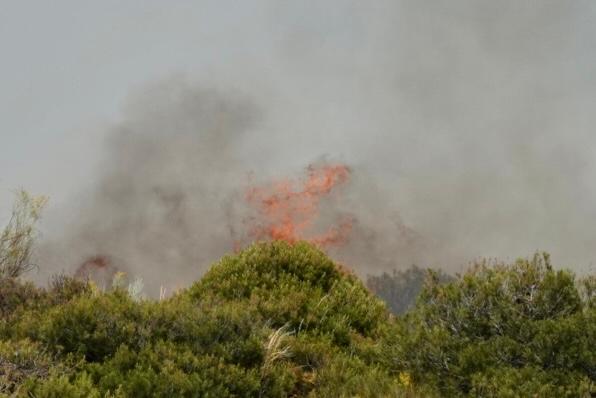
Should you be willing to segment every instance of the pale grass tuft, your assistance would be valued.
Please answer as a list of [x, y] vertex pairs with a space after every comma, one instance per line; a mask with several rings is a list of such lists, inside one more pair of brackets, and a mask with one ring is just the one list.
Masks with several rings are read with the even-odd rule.
[[31, 260], [32, 250], [34, 241], [37, 236], [37, 231], [34, 226], [39, 219], [41, 212], [47, 201], [47, 197], [41, 196], [33, 196], [22, 190], [17, 193], [17, 197], [10, 220], [4, 230], [0, 232], [0, 277], [9, 277], [14, 278], [19, 276], [35, 267]]
[[123, 289], [126, 287], [127, 277], [126, 273], [121, 271], [119, 271], [113, 276], [112, 285], [112, 289]]
[[263, 382], [270, 372], [276, 362], [286, 359], [292, 356], [290, 348], [286, 343], [287, 339], [292, 335], [292, 332], [288, 331], [289, 325], [286, 324], [281, 327], [273, 331], [269, 336], [266, 343], [264, 344], [265, 352], [264, 361], [261, 370], [261, 382], [262, 386], [260, 396], [263, 394]]
[[161, 287], [160, 285], [159, 301], [162, 301], [166, 299], [167, 295], [167, 288], [162, 285]]
[[292, 356], [291, 354], [289, 346], [283, 344], [292, 333], [287, 331], [288, 325], [286, 324], [271, 333], [265, 346], [265, 357], [264, 366], [266, 369], [271, 367], [272, 364], [280, 360], [285, 359]]
[[143, 293], [144, 284], [142, 279], [138, 277], [136, 277], [128, 286], [128, 293], [131, 298], [135, 301], [140, 301], [145, 298], [144, 294]]

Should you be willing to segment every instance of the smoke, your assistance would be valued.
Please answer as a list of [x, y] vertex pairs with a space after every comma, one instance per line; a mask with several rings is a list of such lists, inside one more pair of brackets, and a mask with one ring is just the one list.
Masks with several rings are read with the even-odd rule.
[[[281, 202], [260, 209], [258, 204], [276, 197], [268, 188], [255, 188], [257, 183], [270, 184], [275, 173], [268, 172], [259, 159], [243, 159], [243, 150], [250, 146], [254, 133], [264, 128], [263, 113], [253, 101], [237, 93], [203, 88], [180, 78], [173, 78], [147, 87], [136, 95], [125, 111], [125, 117], [106, 134], [105, 155], [100, 165], [101, 173], [92, 190], [70, 206], [71, 224], [43, 244], [40, 259], [44, 264], [43, 271], [54, 271], [60, 266], [71, 275], [98, 277], [101, 283], [108, 283], [111, 276], [118, 270], [143, 278], [148, 289], [157, 292], [161, 286], [181, 287], [196, 279], [218, 258], [256, 239], [275, 237], [292, 240], [310, 237], [301, 230], [312, 226], [321, 233], [313, 238], [315, 242], [330, 242], [332, 255], [362, 274], [404, 266], [422, 260], [423, 239], [404, 225], [394, 204], [375, 202], [361, 195], [377, 188], [369, 181], [359, 180], [359, 172], [350, 172], [343, 166], [332, 166], [325, 157], [314, 157], [305, 186], [295, 193], [290, 182], [281, 183]], [[294, 226], [288, 215], [295, 212], [301, 215]], [[330, 191], [335, 184], [342, 185], [339, 190]], [[292, 174], [299, 175], [304, 171], [299, 169]]]
[[235, 195], [243, 185], [248, 172], [237, 157], [260, 117], [257, 107], [248, 100], [222, 94], [216, 90], [188, 87], [187, 83], [175, 79], [146, 88], [127, 109], [126, 117], [107, 134], [105, 157], [101, 164], [101, 174], [90, 194], [81, 196], [79, 205], [73, 204], [73, 211], [77, 211], [70, 226], [56, 239], [46, 243], [41, 253], [43, 261], [61, 264], [67, 272], [88, 263], [87, 259], [99, 255], [109, 258], [115, 268], [144, 278], [148, 288], [182, 286], [197, 278], [209, 263], [231, 251], [231, 221]]
[[[362, 275], [415, 264], [458, 270], [474, 257], [491, 256], [509, 259], [547, 249], [559, 263], [584, 270], [596, 257], [596, 234], [589, 221], [596, 217], [594, 178], [596, 174], [592, 128], [596, 123], [593, 69], [596, 59], [586, 15], [595, 12], [590, 2], [530, 1], [458, 1], [338, 1], [303, 3], [259, 2], [244, 29], [251, 33], [257, 58], [240, 51], [214, 69], [156, 83], [135, 94], [115, 127], [109, 131], [98, 178], [87, 195], [82, 194], [60, 233], [51, 233], [42, 251], [52, 270], [71, 269], [91, 255], [109, 254], [127, 271], [144, 278], [148, 286], [187, 284], [206, 270], [210, 263], [231, 250], [248, 210], [241, 197], [252, 175], [264, 180], [301, 175], [307, 165], [324, 157], [347, 164], [353, 172], [349, 184], [322, 206], [322, 223], [346, 214], [355, 216], [349, 244], [330, 253]], [[221, 42], [223, 47], [249, 41], [231, 34]]]

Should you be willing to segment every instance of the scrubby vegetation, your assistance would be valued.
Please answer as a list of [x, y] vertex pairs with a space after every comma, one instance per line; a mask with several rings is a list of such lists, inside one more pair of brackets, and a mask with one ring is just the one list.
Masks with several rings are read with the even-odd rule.
[[594, 278], [588, 278], [578, 282], [570, 272], [554, 270], [547, 254], [536, 254], [532, 259], [519, 259], [513, 265], [480, 263], [453, 283], [440, 284], [437, 278], [430, 278], [420, 295], [415, 308], [393, 325], [393, 332], [389, 333], [387, 347], [397, 369], [408, 370], [415, 382], [432, 385], [447, 397], [461, 395], [503, 397], [536, 396], [569, 397], [587, 396], [596, 393], [596, 315], [594, 308]]
[[0, 392], [8, 396], [62, 397], [145, 396], [434, 396], [589, 396], [596, 391], [596, 309], [594, 305], [594, 278], [578, 283], [570, 272], [554, 270], [546, 256], [540, 255], [508, 265], [480, 264], [452, 283], [441, 283], [437, 275], [430, 274], [414, 308], [398, 319], [353, 276], [342, 271], [320, 251], [305, 243], [292, 245], [278, 242], [254, 245], [237, 255], [223, 258], [201, 280], [167, 300], [137, 300], [119, 283], [104, 293], [91, 284], [64, 277], [56, 278], [48, 289], [42, 289], [14, 278], [3, 277], [0, 283]]
[[3, 393], [21, 396], [196, 396], [315, 396], [392, 395], [401, 389], [400, 382], [383, 363], [380, 343], [391, 320], [384, 305], [369, 293], [355, 277], [341, 272], [323, 253], [305, 243], [293, 245], [278, 242], [254, 245], [236, 256], [224, 258], [203, 278], [188, 289], [163, 301], [135, 300], [121, 287], [101, 293], [93, 285], [62, 278], [48, 291], [11, 279], [5, 279], [2, 285], [2, 319], [0, 326]]
[[588, 397], [596, 393], [596, 277], [578, 280], [568, 271], [556, 270], [544, 253], [512, 264], [480, 263], [459, 278], [447, 282], [440, 274], [428, 272], [415, 304], [403, 316], [395, 317], [356, 277], [343, 270], [318, 249], [306, 243], [257, 243], [237, 254], [223, 258], [201, 279], [168, 299], [148, 300], [123, 283], [121, 274], [109, 291], [100, 291], [95, 285], [63, 276], [55, 277], [45, 290], [6, 273], [0, 279], [0, 397], [277, 397], [298, 396], [325, 397], [418, 397], [451, 396], [516, 397], [522, 396], [559, 397]]
[[36, 236], [35, 223], [38, 219], [47, 199], [44, 197], [33, 197], [23, 190], [17, 193], [17, 199], [8, 224], [0, 234], [0, 277], [16, 277], [31, 269], [35, 266], [31, 263], [31, 254], [34, 241]]

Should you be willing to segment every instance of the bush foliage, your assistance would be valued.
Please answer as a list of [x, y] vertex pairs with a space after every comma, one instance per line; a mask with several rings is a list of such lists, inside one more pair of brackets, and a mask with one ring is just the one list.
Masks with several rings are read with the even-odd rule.
[[389, 359], [397, 369], [408, 370], [415, 382], [429, 383], [446, 396], [463, 395], [505, 397], [531, 396], [576, 397], [596, 393], [596, 312], [591, 298], [582, 299], [577, 282], [571, 272], [554, 270], [547, 254], [536, 254], [533, 258], [519, 260], [512, 265], [480, 263], [455, 282], [443, 285], [435, 278], [430, 278], [418, 299], [416, 306], [401, 321], [394, 324], [387, 343]]
[[[92, 285], [61, 277], [47, 291], [14, 279], [2, 279], [0, 336], [3, 342], [0, 373], [6, 373], [3, 393], [18, 396], [189, 396], [250, 396], [254, 397], [313, 396], [395, 395], [403, 388], [381, 360], [380, 344], [391, 318], [383, 303], [372, 295], [355, 277], [344, 273], [320, 251], [305, 243], [292, 245], [276, 242], [254, 245], [235, 256], [224, 257], [200, 280], [187, 289], [166, 300], [135, 300], [118, 284], [112, 291], [102, 292]], [[24, 347], [30, 360], [24, 365], [8, 352]]]
[[35, 222], [39, 219], [41, 211], [47, 202], [47, 198], [42, 196], [38, 197], [34, 197], [30, 195], [25, 191], [18, 191], [17, 198], [8, 224], [0, 234], [0, 277], [17, 277], [34, 267], [31, 261], [31, 257], [33, 245], [37, 232], [35, 229]]
[[258, 243], [235, 255], [222, 258], [205, 276], [184, 290], [164, 300], [138, 299], [119, 282], [109, 291], [100, 291], [91, 283], [80, 282], [64, 276], [56, 277], [46, 290], [6, 275], [0, 281], [0, 396], [31, 397], [315, 397], [550, 396], [589, 396], [596, 391], [596, 314], [593, 277], [578, 282], [570, 272], [555, 270], [543, 254], [510, 265], [481, 263], [459, 278], [446, 284], [438, 274], [429, 274], [415, 304], [404, 316], [396, 317], [356, 277], [342, 270], [322, 252], [307, 243]]

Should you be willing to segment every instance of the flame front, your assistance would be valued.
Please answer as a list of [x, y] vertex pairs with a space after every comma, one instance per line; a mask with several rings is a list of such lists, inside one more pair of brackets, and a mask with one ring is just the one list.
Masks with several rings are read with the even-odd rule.
[[346, 165], [325, 165], [320, 167], [308, 166], [306, 178], [298, 182], [287, 179], [265, 186], [248, 188], [246, 194], [246, 201], [259, 212], [259, 218], [250, 220], [249, 233], [252, 240], [282, 240], [293, 243], [299, 240], [306, 240], [321, 247], [339, 245], [345, 243], [352, 229], [352, 218], [344, 218], [338, 221], [337, 225], [331, 227], [323, 234], [309, 236], [314, 223], [320, 215], [320, 203], [323, 198], [331, 194], [334, 188], [345, 183], [349, 179], [350, 171]]

